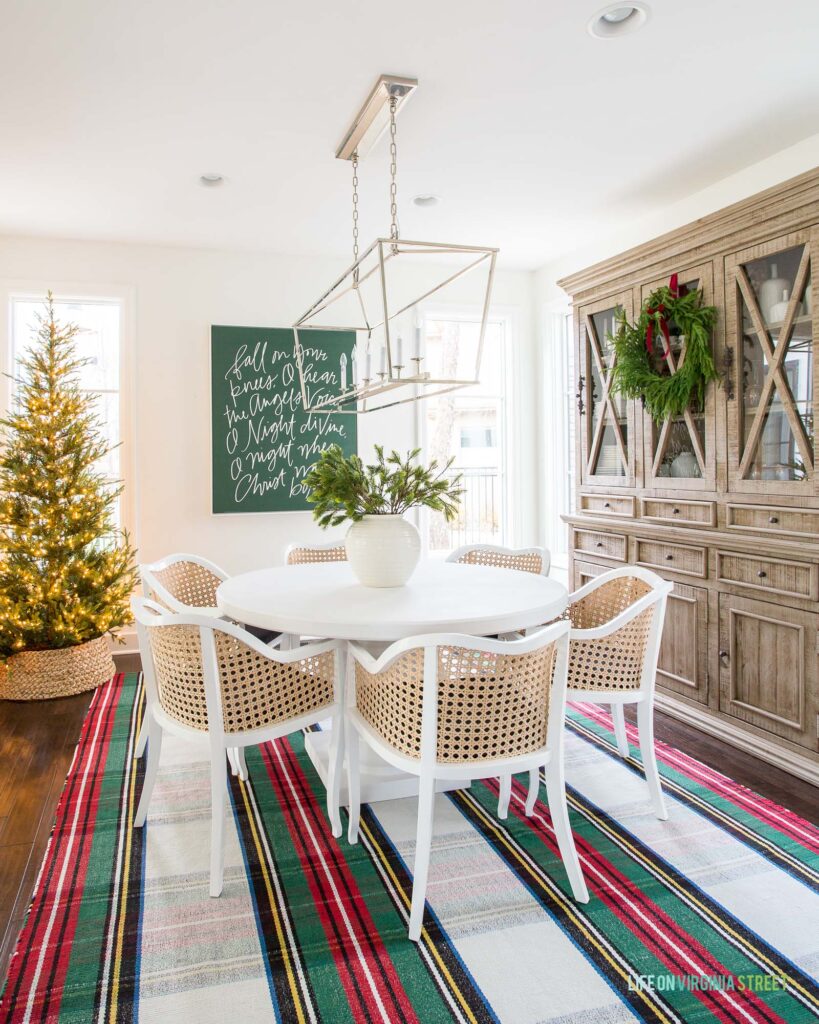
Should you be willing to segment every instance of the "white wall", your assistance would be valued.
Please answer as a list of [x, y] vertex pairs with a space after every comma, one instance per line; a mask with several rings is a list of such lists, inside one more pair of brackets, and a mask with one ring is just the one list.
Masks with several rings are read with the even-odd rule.
[[[214, 560], [231, 573], [280, 562], [286, 543], [321, 536], [309, 512], [216, 516], [210, 514], [208, 333], [211, 323], [256, 326], [289, 326], [343, 268], [343, 261], [279, 255], [137, 245], [0, 237], [0, 286], [35, 283], [61, 291], [100, 293], [110, 289], [132, 296], [133, 433], [126, 457], [135, 467], [127, 482], [136, 509], [133, 526], [141, 560], [153, 560], [175, 550], [193, 551]], [[500, 271], [496, 279], [494, 303], [498, 310], [511, 313], [516, 329], [515, 415], [534, 422], [536, 375], [532, 370], [535, 350], [532, 323], [532, 274]], [[530, 544], [536, 530], [536, 430], [523, 429], [517, 442], [514, 507], [517, 511], [515, 540]], [[359, 448], [365, 454], [376, 440], [404, 449], [414, 445], [416, 433], [413, 405], [359, 418]], [[0, 344], [8, 351], [6, 316], [0, 317]]]
[[545, 306], [566, 297], [556, 282], [563, 277], [705, 216], [819, 166], [819, 133], [727, 177], [679, 201], [657, 209], [645, 218], [604, 226], [593, 244], [568, 252], [540, 268], [535, 275], [535, 300], [540, 314]]

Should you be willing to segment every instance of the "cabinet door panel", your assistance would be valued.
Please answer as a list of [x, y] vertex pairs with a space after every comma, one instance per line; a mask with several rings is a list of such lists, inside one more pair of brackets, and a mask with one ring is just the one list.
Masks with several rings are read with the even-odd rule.
[[732, 255], [725, 261], [727, 346], [733, 352], [735, 396], [728, 404], [728, 464], [729, 486], [732, 491], [759, 493], [761, 487], [772, 500], [778, 494], [813, 496], [817, 491], [815, 468], [814, 406], [817, 369], [814, 354], [813, 258], [819, 236], [815, 229], [784, 236]]
[[578, 308], [577, 324], [581, 372], [578, 390], [580, 401], [579, 428], [582, 483], [588, 485], [634, 487], [635, 448], [633, 403], [611, 392], [611, 372], [615, 358], [609, 338], [613, 331], [615, 317], [622, 309], [630, 319], [633, 313], [632, 293], [627, 291]]
[[816, 748], [817, 618], [815, 614], [791, 608], [777, 607], [763, 602], [721, 594], [720, 599], [720, 710], [733, 717], [800, 744]]
[[[644, 486], [658, 489], [689, 490], [713, 490], [715, 486], [715, 409], [716, 389], [712, 383], [707, 387], [703, 409], [693, 405], [680, 416], [657, 424], [646, 412], [643, 421], [644, 450], [643, 454]], [[675, 372], [685, 360], [686, 341], [672, 321], [669, 325], [671, 340], [670, 351], [665, 353], [662, 337], [655, 342], [653, 360], [657, 370]], [[702, 288], [704, 305], [714, 305], [714, 276], [712, 263], [707, 263], [682, 269], [678, 272], [679, 286], [690, 291]], [[641, 290], [641, 301], [645, 301], [654, 290], [669, 282], [668, 277], [646, 283]], [[711, 349], [716, 353], [718, 340], [714, 336]], [[718, 322], [715, 333], [722, 329]]]
[[675, 583], [674, 591], [669, 595], [658, 663], [657, 685], [662, 690], [681, 695], [708, 704], [707, 650], [708, 612], [708, 593], [706, 589]]

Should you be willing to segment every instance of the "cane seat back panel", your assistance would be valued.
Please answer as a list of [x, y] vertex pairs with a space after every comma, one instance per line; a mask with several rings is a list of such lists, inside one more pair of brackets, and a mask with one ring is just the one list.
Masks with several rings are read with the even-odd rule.
[[[550, 696], [556, 649], [553, 643], [532, 653], [511, 655], [493, 654], [460, 647], [438, 647], [438, 692], [437, 761], [447, 765], [510, 758], [542, 749], [546, 742]], [[406, 652], [383, 671], [373, 675], [356, 662], [356, 705], [363, 718], [392, 747], [409, 758], [421, 758], [421, 730], [424, 684], [424, 652], [421, 648]]]
[[[229, 633], [214, 630], [224, 731], [228, 734], [255, 730], [299, 717], [332, 704], [334, 700], [335, 653], [330, 651], [286, 664], [265, 656]], [[208, 715], [199, 627], [188, 625], [161, 625], [148, 628], [160, 706], [169, 716], [183, 725], [202, 731], [208, 729]]]
[[[626, 691], [640, 688], [650, 632], [657, 605], [652, 605], [609, 636], [597, 639], [570, 639], [568, 685], [569, 689]], [[649, 583], [636, 577], [624, 576], [606, 582], [569, 606], [568, 613], [573, 629], [594, 629], [605, 625], [653, 590]]]
[[[179, 560], [171, 563], [163, 568], [151, 571], [153, 576], [178, 602], [190, 607], [211, 608], [216, 607], [216, 592], [223, 579], [206, 567], [195, 562]], [[153, 592], [150, 596], [159, 603], [164, 605], [160, 595]]]

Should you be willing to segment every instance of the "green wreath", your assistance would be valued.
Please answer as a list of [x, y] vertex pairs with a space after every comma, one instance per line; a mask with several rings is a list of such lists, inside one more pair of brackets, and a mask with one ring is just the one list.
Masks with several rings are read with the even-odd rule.
[[[612, 370], [612, 391], [628, 398], [640, 398], [655, 422], [677, 416], [693, 405], [702, 408], [707, 383], [720, 379], [711, 352], [710, 339], [717, 315], [716, 307], [702, 305], [703, 294], [701, 289], [687, 291], [677, 287], [677, 275], [673, 275], [669, 285], [656, 289], [642, 305], [636, 324], [629, 324], [623, 311], [617, 316], [615, 333], [610, 337], [616, 356]], [[657, 373], [652, 359], [654, 342], [662, 345], [664, 359], [668, 356], [670, 344], [668, 324], [672, 319], [686, 340], [684, 360], [674, 373]]]

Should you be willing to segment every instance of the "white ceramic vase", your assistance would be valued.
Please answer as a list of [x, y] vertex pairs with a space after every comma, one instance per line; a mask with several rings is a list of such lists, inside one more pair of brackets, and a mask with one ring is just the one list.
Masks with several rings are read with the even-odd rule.
[[408, 581], [416, 567], [420, 556], [420, 536], [415, 526], [399, 515], [369, 515], [351, 525], [346, 536], [345, 543], [348, 560], [354, 574], [363, 586], [378, 588], [400, 587]]
[[778, 276], [778, 268], [776, 263], [770, 263], [770, 278], [762, 282], [758, 290], [759, 305], [766, 322], [769, 323], [773, 322], [772, 314], [774, 306], [780, 302], [783, 291], [788, 287], [788, 281]]

